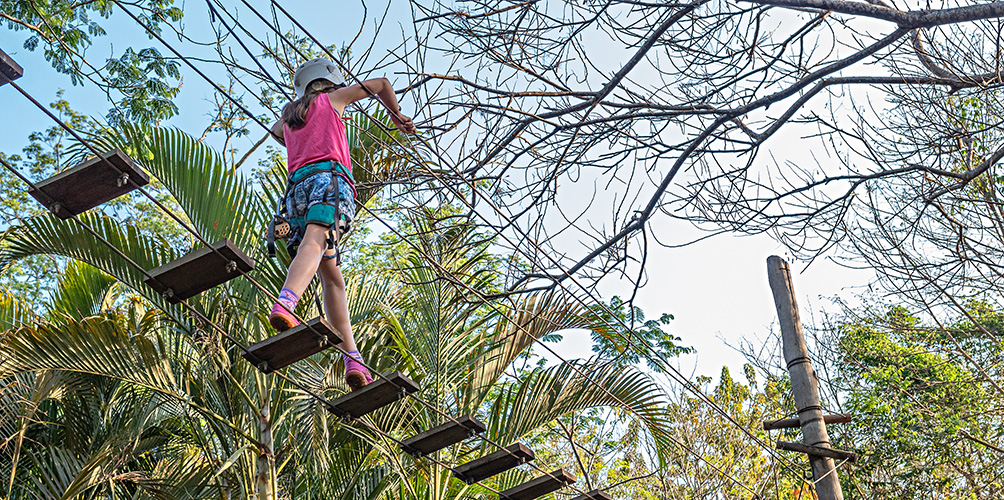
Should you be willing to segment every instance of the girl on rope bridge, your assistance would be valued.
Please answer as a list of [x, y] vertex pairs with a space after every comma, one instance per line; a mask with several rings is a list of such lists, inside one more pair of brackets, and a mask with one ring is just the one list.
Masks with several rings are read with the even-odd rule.
[[280, 120], [272, 128], [273, 136], [287, 148], [289, 177], [284, 201], [292, 232], [289, 242], [294, 258], [289, 267], [287, 277], [269, 316], [269, 323], [280, 332], [296, 326], [298, 322], [291, 313], [315, 273], [320, 272], [326, 316], [344, 337], [343, 344], [348, 354], [344, 358], [346, 383], [356, 391], [372, 381], [371, 375], [363, 365], [353, 337], [347, 304], [345, 284], [341, 271], [336, 241], [350, 229], [355, 211], [355, 192], [346, 127], [342, 119], [346, 106], [373, 93], [387, 106], [392, 120], [398, 129], [409, 134], [416, 130], [412, 120], [402, 114], [392, 87], [386, 78], [373, 79], [347, 87], [333, 62], [325, 59], [313, 59], [302, 64], [294, 73], [294, 89], [298, 98], [285, 106]]

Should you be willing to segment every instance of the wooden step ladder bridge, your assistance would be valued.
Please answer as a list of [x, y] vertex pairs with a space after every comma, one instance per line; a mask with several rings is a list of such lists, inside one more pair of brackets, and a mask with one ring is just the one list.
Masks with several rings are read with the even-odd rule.
[[[150, 177], [124, 151], [112, 149], [56, 175], [30, 186], [28, 193], [58, 218], [65, 220], [147, 185]], [[168, 302], [176, 304], [254, 270], [254, 261], [228, 239], [225, 238], [143, 273], [148, 277], [143, 281]], [[342, 339], [332, 326], [320, 316], [250, 346], [241, 355], [263, 373], [268, 374], [342, 343]], [[419, 385], [401, 372], [391, 372], [359, 390], [325, 403], [329, 412], [346, 421], [355, 420], [419, 391]], [[483, 433], [488, 427], [472, 415], [464, 415], [406, 439], [400, 445], [402, 451], [419, 459]], [[534, 452], [523, 443], [517, 443], [453, 468], [454, 477], [469, 484], [473, 484], [535, 460]], [[562, 468], [498, 493], [500, 499], [531, 500], [553, 493], [576, 482], [575, 476]], [[0, 86], [22, 77], [23, 69], [0, 49]], [[592, 490], [576, 497], [572, 500], [612, 500], [612, 496], [601, 490]]]

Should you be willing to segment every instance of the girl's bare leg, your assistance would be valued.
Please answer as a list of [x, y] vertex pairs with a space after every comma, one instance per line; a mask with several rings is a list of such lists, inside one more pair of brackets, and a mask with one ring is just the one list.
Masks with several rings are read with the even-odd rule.
[[314, 224], [308, 224], [296, 256], [291, 263], [278, 302], [274, 304], [269, 316], [269, 322], [277, 331], [283, 331], [299, 324], [291, 314], [299, 298], [309, 284], [320, 264], [321, 256], [325, 249], [326, 227]]
[[[353, 335], [347, 303], [345, 282], [335, 258], [324, 258], [320, 264], [320, 275], [326, 316], [331, 324], [343, 337], [342, 347], [347, 351], [356, 351], [357, 347]], [[329, 250], [326, 254], [334, 256], [334, 250]]]
[[298, 248], [297, 254], [291, 263], [283, 287], [288, 289], [300, 296], [309, 284], [319, 266], [322, 254], [326, 247], [325, 239], [328, 230], [324, 227], [314, 224], [308, 224], [302, 241]]
[[336, 260], [334, 250], [330, 250], [322, 260], [319, 268], [327, 317], [331, 323], [344, 337], [342, 346], [348, 355], [344, 356], [346, 383], [354, 390], [358, 390], [372, 382], [372, 378], [368, 370], [361, 363], [362, 357], [357, 348], [353, 335], [347, 302], [345, 281]]

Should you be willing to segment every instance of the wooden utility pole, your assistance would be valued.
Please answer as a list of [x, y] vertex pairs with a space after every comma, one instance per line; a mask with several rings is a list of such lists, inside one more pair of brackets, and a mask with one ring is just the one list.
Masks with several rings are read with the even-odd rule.
[[[767, 258], [768, 276], [777, 310], [782, 336], [783, 354], [790, 376], [792, 389], [804, 442], [797, 450], [808, 454], [817, 495], [820, 500], [844, 500], [833, 460], [834, 453], [848, 453], [831, 449], [819, 397], [817, 378], [809, 359], [801, 325], [788, 263], [776, 255]], [[795, 449], [778, 442], [778, 448]]]

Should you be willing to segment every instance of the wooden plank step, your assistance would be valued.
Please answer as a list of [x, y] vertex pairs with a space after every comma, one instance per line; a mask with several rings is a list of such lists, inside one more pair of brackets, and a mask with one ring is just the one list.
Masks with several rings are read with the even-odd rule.
[[[800, 428], [801, 424], [799, 418], [791, 418], [787, 419], [764, 421], [762, 424], [764, 430], [773, 430], [787, 428]], [[853, 417], [851, 414], [843, 413], [845, 414], [833, 414], [823, 415], [824, 423], [828, 425], [842, 423], [848, 423], [852, 421]]]
[[583, 494], [578, 496], [571, 500], [613, 500], [612, 496], [606, 492], [598, 489], [596, 489]]
[[799, 443], [787, 442], [778, 440], [776, 444], [777, 449], [788, 451], [793, 451], [807, 454], [815, 456], [824, 457], [847, 461], [853, 463], [857, 461], [858, 455], [852, 452]]
[[245, 254], [228, 239], [224, 238], [216, 242], [210, 247], [199, 248], [180, 258], [149, 271], [151, 277], [144, 280], [146, 284], [166, 298], [169, 302], [178, 303], [182, 301], [254, 269], [254, 261]]
[[329, 324], [322, 318], [318, 317], [252, 345], [241, 355], [266, 374], [285, 367], [342, 342], [341, 338]]
[[568, 485], [576, 482], [576, 477], [564, 469], [559, 469], [499, 493], [499, 498], [503, 500], [533, 500], [556, 491]]
[[449, 421], [430, 430], [423, 432], [405, 440], [401, 445], [402, 449], [416, 458], [420, 458], [486, 431], [486, 425], [470, 415], [465, 415], [453, 421]]
[[414, 381], [400, 372], [395, 371], [383, 378], [379, 378], [372, 383], [357, 391], [351, 392], [331, 402], [328, 406], [328, 411], [341, 418], [349, 420], [358, 418], [405, 397], [409, 393], [413, 393], [421, 389]]
[[17, 79], [23, 75], [23, 69], [7, 54], [0, 49], [0, 85], [4, 84]]
[[64, 220], [125, 194], [135, 189], [134, 185], [127, 180], [133, 180], [138, 187], [148, 184], [149, 178], [125, 153], [117, 149], [112, 149], [77, 166], [37, 183], [35, 188], [29, 188], [29, 194], [58, 217]]
[[516, 443], [505, 448], [457, 467], [454, 471], [454, 476], [468, 484], [472, 484], [523, 464], [536, 458], [533, 451], [522, 443]]

